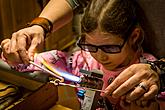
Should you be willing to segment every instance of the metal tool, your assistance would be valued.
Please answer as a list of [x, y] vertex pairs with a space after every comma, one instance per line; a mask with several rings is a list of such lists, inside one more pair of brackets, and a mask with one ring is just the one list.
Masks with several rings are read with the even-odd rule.
[[52, 83], [56, 85], [63, 86], [68, 86], [76, 88], [82, 88], [86, 90], [96, 91], [101, 92], [105, 92], [102, 90], [96, 89], [84, 87], [77, 85], [69, 84], [60, 82], [57, 80], [58, 81], [54, 80], [56, 81], [49, 81]]
[[63, 77], [61, 77], [55, 74], [51, 71], [45, 68], [44, 68], [37, 64], [31, 61], [30, 60], [30, 64], [31, 64], [46, 72], [47, 73], [48, 73], [53, 76], [61, 80], [62, 82], [64, 80]]

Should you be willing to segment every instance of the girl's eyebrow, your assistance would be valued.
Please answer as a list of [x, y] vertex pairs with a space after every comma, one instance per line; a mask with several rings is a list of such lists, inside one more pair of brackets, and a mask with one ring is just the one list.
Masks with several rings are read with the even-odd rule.
[[[106, 32], [100, 32], [99, 31], [100, 35], [111, 36], [121, 36], [119, 35], [118, 35]], [[86, 36], [93, 37], [87, 33], [84, 33]]]

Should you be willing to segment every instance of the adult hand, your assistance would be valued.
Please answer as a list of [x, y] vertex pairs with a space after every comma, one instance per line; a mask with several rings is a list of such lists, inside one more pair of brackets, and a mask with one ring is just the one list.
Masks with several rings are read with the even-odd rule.
[[2, 58], [6, 57], [5, 58], [5, 59], [9, 64], [14, 66], [14, 65], [19, 63], [20, 59], [18, 53], [17, 52], [13, 53], [10, 53], [9, 48], [10, 43], [10, 39], [6, 39], [2, 41], [1, 44], [2, 51], [3, 55], [2, 53]]
[[[159, 77], [158, 73], [157, 73], [151, 69], [149, 64], [133, 64], [122, 72], [105, 90], [105, 95], [109, 95], [111, 94], [113, 98], [118, 98], [122, 96], [126, 96], [125, 97], [126, 102], [130, 103], [131, 102], [136, 101], [136, 104], [140, 106], [146, 106], [148, 100], [153, 99], [158, 92], [159, 88]], [[140, 87], [139, 85], [140, 83]]]
[[[12, 39], [11, 37], [10, 43], [9, 41], [6, 45], [6, 40], [2, 41], [1, 46], [2, 46], [5, 57], [10, 58], [8, 57], [17, 58], [18, 61], [16, 62], [27, 64], [29, 63], [29, 60], [33, 60], [35, 52], [39, 50], [43, 49], [44, 37], [44, 32], [43, 28], [37, 25], [34, 25], [34, 26], [22, 29], [12, 34]], [[4, 46], [7, 45], [9, 46]]]

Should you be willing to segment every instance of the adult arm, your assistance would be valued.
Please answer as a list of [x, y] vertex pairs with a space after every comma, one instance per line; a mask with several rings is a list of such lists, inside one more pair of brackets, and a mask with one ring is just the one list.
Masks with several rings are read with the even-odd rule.
[[58, 29], [69, 22], [70, 22], [73, 16], [73, 10], [71, 6], [70, 5], [67, 0], [50, 0], [50, 1], [45, 7], [39, 16], [40, 17], [46, 18], [51, 21], [54, 25], [54, 30], [57, 30]]
[[[28, 27], [20, 30], [12, 34], [12, 37], [8, 48], [9, 51], [6, 52], [7, 57], [10, 57], [20, 59], [16, 62], [28, 64], [29, 62], [29, 60], [33, 60], [35, 52], [41, 49], [43, 49], [44, 38], [45, 32], [44, 34], [44, 30], [41, 26], [37, 25], [33, 25], [30, 27]], [[43, 10], [39, 16], [39, 17], [46, 18], [46, 20], [48, 20], [52, 23], [54, 24], [54, 30], [56, 30], [61, 27], [67, 23], [71, 20], [73, 15], [72, 10], [73, 10], [66, 0], [50, 0], [50, 1]]]

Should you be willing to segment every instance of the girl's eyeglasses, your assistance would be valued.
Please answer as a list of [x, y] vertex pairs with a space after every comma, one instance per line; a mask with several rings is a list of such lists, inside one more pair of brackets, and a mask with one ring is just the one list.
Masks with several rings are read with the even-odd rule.
[[110, 54], [120, 53], [122, 48], [126, 42], [126, 38], [124, 41], [122, 45], [102, 45], [98, 46], [90, 44], [86, 44], [85, 41], [85, 36], [83, 36], [78, 40], [77, 44], [81, 49], [88, 52], [92, 52], [96, 53], [98, 50], [99, 49], [100, 49], [106, 53], [112, 53]]
[[110, 54], [120, 53], [121, 51], [121, 50], [125, 44], [128, 39], [130, 35], [134, 29], [136, 25], [137, 23], [138, 25], [138, 22], [136, 18], [134, 18], [132, 23], [128, 26], [128, 30], [127, 28], [126, 31], [122, 34], [125, 36], [126, 36], [122, 45], [102, 45], [98, 46], [90, 44], [86, 44], [85, 41], [85, 34], [82, 34], [82, 35], [78, 41], [77, 44], [82, 50], [90, 52], [94, 52], [94, 53], [98, 51], [98, 49], [100, 49], [106, 53], [112, 53]]

